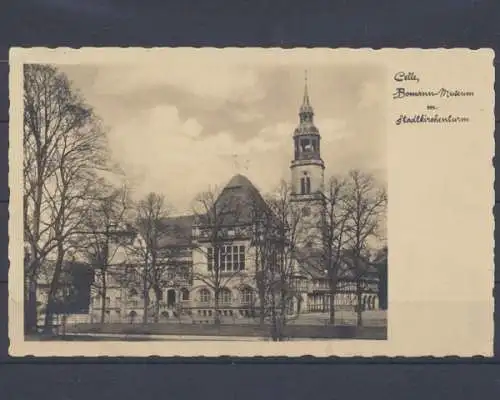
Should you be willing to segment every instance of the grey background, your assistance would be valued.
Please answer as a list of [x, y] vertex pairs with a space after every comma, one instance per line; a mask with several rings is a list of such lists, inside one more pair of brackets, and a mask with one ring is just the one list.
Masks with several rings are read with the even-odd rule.
[[[0, 14], [0, 74], [2, 81], [0, 88], [0, 149], [2, 153], [0, 169], [0, 253], [3, 257], [0, 267], [0, 385], [2, 396], [8, 399], [22, 398], [83, 399], [89, 398], [116, 399], [166, 397], [178, 398], [219, 397], [223, 393], [229, 398], [285, 398], [364, 399], [368, 398], [397, 399], [460, 399], [497, 398], [500, 392], [500, 369], [497, 358], [490, 360], [414, 360], [385, 360], [231, 360], [227, 359], [181, 361], [200, 365], [166, 365], [176, 360], [59, 360], [64, 365], [54, 365], [58, 360], [14, 360], [7, 358], [7, 209], [8, 67], [7, 62], [9, 45], [38, 46], [193, 46], [265, 46], [398, 47], [492, 47], [500, 51], [499, 5], [497, 0], [461, 0], [381, 1], [359, 0], [272, 2], [263, 1], [239, 2], [218, 0], [210, 2], [179, 2], [124, 0], [25, 0], [12, 2]], [[500, 355], [499, 339], [495, 343], [495, 354]], [[500, 106], [496, 100], [497, 120]], [[500, 275], [496, 268], [497, 283]]]

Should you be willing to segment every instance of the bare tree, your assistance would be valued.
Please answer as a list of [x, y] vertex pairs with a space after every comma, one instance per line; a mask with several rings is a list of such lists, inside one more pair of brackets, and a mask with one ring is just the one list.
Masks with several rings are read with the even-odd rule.
[[[254, 250], [255, 282], [258, 296], [259, 324], [262, 328], [266, 322], [267, 312], [268, 291], [270, 286], [270, 281], [273, 269], [277, 267], [277, 250], [276, 245], [279, 240], [279, 225], [267, 202], [254, 202], [252, 219], [253, 225], [253, 234], [252, 243]], [[255, 304], [251, 305], [253, 311]]]
[[379, 307], [383, 310], [387, 310], [388, 302], [387, 295], [388, 297], [388, 249], [386, 244], [381, 250], [377, 252], [374, 262], [375, 267], [377, 271], [378, 281], [378, 287]]
[[[24, 65], [24, 184], [23, 209], [25, 242], [29, 245], [29, 260], [25, 266], [28, 287], [27, 294], [28, 298], [36, 295], [36, 283], [40, 267], [50, 253], [55, 255], [56, 263], [49, 291], [45, 325], [50, 325], [55, 296], [61, 273], [63, 262], [70, 245], [68, 239], [78, 227], [91, 202], [89, 196], [96, 181], [96, 171], [106, 168], [108, 157], [105, 136], [92, 110], [72, 88], [66, 76], [53, 67], [46, 65]], [[27, 318], [27, 326], [32, 325], [36, 320], [36, 316]]]
[[343, 254], [348, 241], [348, 230], [349, 210], [346, 206], [347, 196], [347, 187], [346, 180], [339, 177], [332, 177], [327, 184], [324, 194], [323, 214], [321, 220], [322, 248], [321, 266], [324, 267], [327, 274], [329, 289], [329, 320], [330, 324], [335, 324], [335, 299], [339, 278], [340, 271], [343, 261]]
[[170, 261], [173, 256], [174, 250], [171, 248], [161, 246], [161, 241], [168, 232], [166, 232], [165, 221], [169, 215], [170, 211], [164, 196], [156, 193], [149, 193], [146, 197], [137, 203], [136, 208], [136, 218], [135, 225], [137, 230], [142, 237], [143, 245], [134, 249], [136, 255], [142, 262], [140, 275], [142, 280], [144, 304], [143, 309], [143, 324], [148, 323], [150, 297], [149, 293], [152, 288], [155, 295], [154, 308], [153, 315], [156, 323], [159, 317], [160, 304], [162, 300], [163, 288], [165, 280], [165, 274], [167, 270], [171, 265]]
[[275, 194], [269, 198], [268, 203], [271, 212], [267, 214], [273, 220], [268, 224], [273, 228], [266, 230], [271, 234], [266, 240], [270, 247], [268, 260], [269, 264], [265, 269], [263, 281], [267, 287], [265, 293], [266, 314], [269, 319], [272, 341], [285, 341], [285, 330], [289, 321], [298, 317], [290, 309], [297, 294], [294, 281], [297, 270], [297, 261], [300, 250], [299, 245], [301, 235], [302, 219], [302, 211], [295, 205], [290, 187], [286, 182], [282, 182]]
[[116, 260], [118, 254], [125, 251], [129, 241], [134, 235], [129, 223], [128, 216], [131, 206], [127, 188], [117, 188], [103, 183], [98, 187], [100, 193], [94, 193], [92, 206], [82, 221], [81, 229], [75, 237], [75, 246], [80, 254], [93, 266], [94, 273], [93, 287], [96, 291], [101, 304], [101, 311], [100, 322], [104, 324], [107, 310], [107, 299], [108, 279], [123, 273], [126, 259]]
[[194, 210], [197, 235], [196, 240], [197, 250], [203, 253], [208, 261], [206, 270], [200, 270], [199, 265], [193, 265], [193, 278], [202, 282], [212, 290], [214, 295], [213, 306], [215, 324], [220, 325], [220, 314], [221, 296], [231, 281], [240, 275], [245, 266], [245, 260], [238, 259], [235, 263], [233, 259], [228, 263], [229, 256], [228, 250], [232, 242], [239, 237], [248, 237], [251, 233], [251, 202], [239, 196], [231, 196], [230, 189], [220, 192], [216, 189], [211, 189], [198, 195], [194, 204]]
[[373, 242], [381, 237], [381, 227], [386, 214], [387, 196], [385, 188], [380, 186], [372, 175], [356, 170], [352, 170], [348, 176], [347, 186], [346, 210], [348, 214], [347, 227], [348, 225], [348, 243], [346, 247], [345, 261], [350, 267], [354, 275], [356, 283], [357, 313], [357, 325], [362, 326], [362, 313], [363, 309], [362, 298], [362, 294], [363, 288], [362, 283], [371, 265], [371, 261]]

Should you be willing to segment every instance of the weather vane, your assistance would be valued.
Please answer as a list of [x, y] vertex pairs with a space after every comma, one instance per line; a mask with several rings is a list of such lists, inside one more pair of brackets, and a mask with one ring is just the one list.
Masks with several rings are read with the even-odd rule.
[[248, 159], [244, 160], [244, 164], [243, 166], [240, 159], [240, 155], [236, 154], [234, 154], [232, 155], [233, 159], [234, 167], [236, 170], [236, 172], [240, 172], [243, 170], [248, 170], [248, 165], [249, 161]]
[[240, 167], [240, 163], [239, 162], [237, 153], [232, 155], [233, 159], [234, 167], [236, 171], [239, 171]]

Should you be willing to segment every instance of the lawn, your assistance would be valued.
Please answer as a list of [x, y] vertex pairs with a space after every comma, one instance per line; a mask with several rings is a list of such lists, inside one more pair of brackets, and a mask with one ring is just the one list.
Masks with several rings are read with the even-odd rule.
[[[196, 337], [215, 338], [227, 337], [256, 338], [270, 338], [270, 326], [259, 326], [256, 320], [252, 319], [240, 320], [223, 320], [219, 326], [208, 320], [196, 320], [192, 319], [184, 321], [172, 319], [164, 322], [143, 324], [137, 323], [82, 323], [65, 326], [64, 335], [60, 330], [57, 335], [36, 335], [25, 339], [42, 341], [53, 340], [80, 341], [110, 340], [131, 341], [158, 340], [169, 340], [168, 337], [189, 337], [194, 341]], [[300, 315], [298, 319], [289, 322], [285, 330], [285, 336], [291, 339], [354, 339], [387, 340], [387, 322], [385, 312], [368, 312], [363, 314], [363, 326], [356, 327], [356, 315], [352, 313], [338, 313], [335, 326], [328, 324], [328, 313], [312, 313]]]
[[[268, 337], [271, 329], [267, 326], [262, 327], [257, 325], [241, 324], [216, 325], [212, 324], [187, 324], [153, 323], [144, 325], [140, 324], [111, 323], [109, 324], [80, 324], [67, 327], [66, 334], [88, 334], [111, 335], [165, 335], [188, 336], [230, 336], [253, 337]], [[384, 340], [387, 336], [387, 330], [385, 326], [370, 326], [362, 327], [350, 326], [304, 325], [294, 324], [286, 327], [285, 336], [297, 339], [304, 338], [318, 339], [322, 338], [329, 339], [337, 338], [342, 339], [373, 339]]]

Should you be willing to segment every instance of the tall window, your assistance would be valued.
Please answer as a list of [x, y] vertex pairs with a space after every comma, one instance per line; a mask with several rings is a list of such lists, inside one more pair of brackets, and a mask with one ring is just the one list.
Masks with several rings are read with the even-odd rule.
[[301, 194], [310, 194], [311, 190], [311, 186], [310, 177], [306, 175], [305, 176], [301, 178]]
[[252, 289], [248, 287], [245, 287], [241, 292], [241, 300], [242, 304], [247, 305], [251, 305], [253, 302], [253, 296], [254, 294]]
[[217, 267], [216, 262], [217, 260], [219, 271], [223, 272], [227, 271], [232, 272], [240, 271], [245, 269], [245, 246], [242, 245], [238, 246], [225, 245], [220, 247], [220, 249], [208, 248], [207, 263], [208, 270], [211, 271]]
[[231, 292], [229, 289], [225, 288], [224, 288], [221, 293], [221, 303], [225, 305], [227, 305], [231, 304]]
[[203, 303], [209, 303], [210, 301], [210, 292], [208, 289], [204, 288], [200, 290], [200, 302]]
[[212, 271], [214, 266], [214, 249], [212, 248], [208, 248], [207, 251], [207, 266], [209, 271]]
[[189, 300], [189, 293], [188, 289], [184, 288], [181, 289], [182, 300], [185, 301]]

